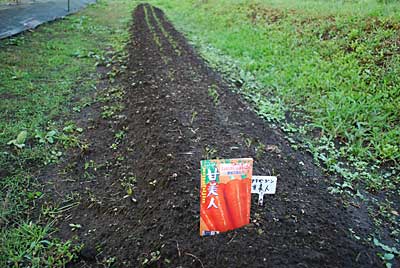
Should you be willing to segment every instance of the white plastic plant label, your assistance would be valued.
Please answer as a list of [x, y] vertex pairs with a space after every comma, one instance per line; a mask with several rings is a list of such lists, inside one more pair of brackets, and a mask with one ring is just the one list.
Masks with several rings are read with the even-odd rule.
[[265, 194], [275, 194], [276, 190], [277, 181], [277, 177], [275, 176], [256, 176], [252, 175], [251, 193], [259, 194], [259, 202], [258, 200], [259, 205], [263, 205], [263, 198]]

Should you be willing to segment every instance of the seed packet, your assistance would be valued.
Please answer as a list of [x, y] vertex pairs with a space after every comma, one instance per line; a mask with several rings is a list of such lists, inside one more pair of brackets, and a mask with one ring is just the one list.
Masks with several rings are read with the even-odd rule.
[[239, 159], [228, 159], [206, 160], [201, 161], [200, 209], [200, 236], [206, 236], [213, 235], [235, 229], [243, 226], [249, 224], [250, 218], [251, 190], [251, 185], [253, 161], [251, 158], [243, 158]]

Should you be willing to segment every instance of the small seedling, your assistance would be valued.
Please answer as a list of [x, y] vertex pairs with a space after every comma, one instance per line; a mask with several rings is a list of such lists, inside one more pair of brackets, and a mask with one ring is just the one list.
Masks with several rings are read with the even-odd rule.
[[255, 149], [256, 154], [256, 158], [259, 158], [264, 154], [266, 146], [262, 142], [258, 142], [258, 143]]
[[212, 99], [215, 105], [218, 105], [219, 103], [219, 94], [217, 90], [218, 89], [216, 85], [213, 85], [208, 88], [208, 94]]
[[55, 150], [51, 150], [50, 153], [49, 153], [45, 155], [45, 159], [44, 163], [47, 164], [52, 163], [56, 163], [62, 155], [62, 152], [60, 151]]
[[71, 109], [75, 112], [79, 112], [77, 113], [81, 112], [82, 109], [91, 105], [91, 104], [95, 101], [91, 99], [93, 98], [86, 97], [82, 99], [78, 104], [78, 105], [75, 106]]
[[161, 258], [161, 254], [160, 251], [154, 251], [156, 252], [151, 252], [150, 254], [150, 258], [144, 258], [143, 262], [142, 260], [142, 265], [150, 265], [150, 264], [155, 262], [159, 260]]
[[35, 130], [35, 138], [39, 140], [39, 143], [48, 143], [52, 144], [54, 143], [56, 138], [57, 138], [58, 131], [56, 130], [51, 130], [47, 132], [43, 132], [39, 130]]
[[124, 138], [125, 134], [126, 133], [122, 130], [120, 131], [119, 131], [115, 134], [115, 138], [119, 140], [122, 140]]
[[125, 177], [122, 179], [121, 180], [121, 186], [123, 187], [127, 194], [127, 196], [132, 196], [133, 194], [134, 185], [136, 184], [136, 177], [134, 176], [128, 176], [130, 177]]
[[245, 140], [244, 141], [247, 148], [251, 148], [249, 147], [251, 146], [253, 142], [251, 138], [245, 138]]
[[123, 106], [122, 104], [118, 104], [110, 106], [107, 105], [103, 106], [102, 109], [103, 110], [101, 114], [103, 119], [107, 119], [112, 117], [117, 112], [118, 112], [122, 111], [124, 107]]
[[81, 229], [83, 227], [79, 224], [69, 224], [69, 226], [70, 226], [72, 231], [74, 231], [78, 229]]
[[39, 191], [34, 191], [36, 192], [28, 192], [27, 195], [28, 199], [33, 200], [39, 198], [43, 195], [43, 193]]
[[84, 168], [86, 170], [90, 168], [92, 168], [95, 172], [97, 169], [97, 164], [94, 162], [96, 161], [90, 160], [86, 162], [85, 161]]
[[113, 265], [116, 261], [116, 257], [105, 257], [103, 261], [103, 263], [104, 267], [108, 268], [113, 267]]
[[193, 111], [191, 117], [190, 123], [192, 126], [195, 119], [198, 114], [197, 111]]
[[80, 133], [83, 132], [83, 129], [79, 127], [76, 126], [74, 122], [70, 122], [63, 128], [63, 132], [68, 134], [72, 134], [72, 133], [76, 132]]
[[204, 158], [206, 159], [210, 159], [214, 158], [215, 154], [216, 156], [217, 151], [216, 149], [208, 146], [206, 146], [204, 150]]
[[373, 243], [376, 247], [380, 247], [384, 252], [385, 253], [378, 253], [378, 256], [385, 262], [385, 266], [388, 268], [390, 268], [392, 267], [392, 263], [389, 261], [392, 261], [394, 259], [395, 255], [399, 255], [400, 253], [400, 251], [395, 247], [391, 247], [384, 244], [380, 242], [377, 238], [373, 238]]

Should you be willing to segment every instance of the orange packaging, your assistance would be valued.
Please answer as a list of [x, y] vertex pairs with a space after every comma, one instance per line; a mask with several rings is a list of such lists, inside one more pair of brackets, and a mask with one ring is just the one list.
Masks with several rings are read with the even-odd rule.
[[205, 236], [214, 235], [223, 232], [241, 227], [249, 223], [250, 219], [251, 189], [252, 170], [253, 162], [252, 158], [243, 158], [241, 159], [229, 159], [207, 160], [201, 161], [201, 177], [200, 200], [200, 235]]

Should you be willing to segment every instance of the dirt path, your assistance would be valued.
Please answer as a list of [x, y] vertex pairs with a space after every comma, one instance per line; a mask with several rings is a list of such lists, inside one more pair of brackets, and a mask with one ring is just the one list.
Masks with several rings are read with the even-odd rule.
[[[73, 267], [98, 267], [101, 259], [115, 257], [117, 267], [243, 267], [377, 267], [381, 265], [372, 249], [358, 243], [349, 236], [349, 227], [363, 233], [368, 230], [352, 226], [355, 215], [344, 209], [342, 204], [327, 192], [326, 178], [314, 164], [310, 155], [292, 150], [279, 131], [269, 127], [266, 123], [257, 117], [239, 97], [231, 92], [227, 84], [215, 73], [207, 67], [185, 40], [166, 19], [161, 11], [148, 5], [140, 5], [133, 13], [132, 41], [129, 47], [129, 60], [124, 81], [125, 93], [123, 102], [125, 108], [118, 121], [102, 119], [99, 114], [90, 123], [92, 127], [87, 132], [87, 139], [92, 142], [89, 153], [72, 158], [65, 176], [57, 175], [47, 192], [63, 196], [74, 191], [79, 196], [80, 204], [67, 212], [60, 222], [60, 237], [71, 238], [76, 234], [85, 245], [79, 260]], [[252, 203], [251, 224], [244, 228], [213, 237], [199, 238], [199, 161], [206, 156], [225, 158], [251, 157], [255, 159], [254, 174], [278, 175], [278, 194], [266, 198], [264, 207], [257, 206], [255, 198]], [[115, 134], [124, 132], [124, 137], [116, 149], [110, 149], [110, 145], [115, 142]], [[97, 165], [90, 176], [84, 176], [89, 169], [83, 165], [91, 160]], [[208, 92], [210, 88], [217, 90], [219, 104], [215, 104]], [[71, 230], [70, 223], [82, 225], [78, 230]], [[127, 195], [127, 185], [133, 186], [132, 196]]]

